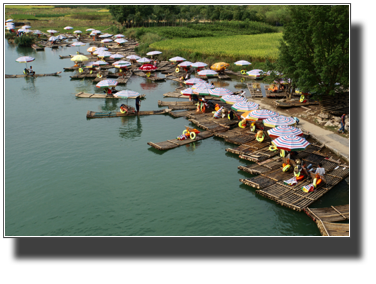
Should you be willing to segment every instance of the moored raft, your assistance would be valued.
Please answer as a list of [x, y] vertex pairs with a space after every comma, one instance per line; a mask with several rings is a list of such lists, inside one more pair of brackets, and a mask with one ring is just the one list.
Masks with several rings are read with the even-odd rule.
[[158, 106], [166, 106], [173, 110], [189, 110], [196, 109], [196, 105], [192, 102], [190, 101], [186, 102], [179, 102], [175, 101], [173, 102], [169, 102], [158, 100]]
[[297, 107], [305, 106], [310, 105], [317, 105], [320, 103], [317, 101], [308, 101], [304, 103], [302, 103], [298, 100], [293, 100], [295, 101], [288, 101], [290, 102], [282, 101], [276, 101], [275, 104], [276, 107], [284, 108]]
[[[104, 99], [102, 98], [111, 99], [122, 99], [124, 98], [120, 98], [109, 96], [105, 94], [101, 94], [91, 93], [93, 94], [82, 92], [80, 92], [75, 95], [78, 98], [91, 98]], [[143, 94], [139, 96], [141, 97], [139, 98], [144, 98], [145, 96], [145, 94]], [[133, 96], [135, 97], [129, 97], [130, 99], [134, 99], [138, 96]], [[115, 94], [116, 96], [116, 93]]]
[[27, 74], [19, 75], [11, 75], [5, 74], [5, 78], [16, 78], [33, 77], [38, 77], [53, 76], [57, 76], [63, 72], [60, 71], [58, 72], [46, 74], [42, 74], [26, 75]]
[[[138, 115], [134, 112], [129, 112], [125, 113], [108, 111], [106, 112], [100, 112], [88, 111], [86, 117], [89, 118], [100, 118], [119, 117], [136, 116]], [[152, 115], [165, 114], [171, 111], [169, 110], [171, 109], [162, 109], [164, 110], [148, 111], [141, 111], [140, 110], [139, 115], [143, 116], [144, 115]]]
[[214, 135], [212, 131], [204, 131], [197, 134], [196, 135], [195, 139], [188, 139], [182, 140], [172, 139], [165, 141], [156, 143], [152, 142], [148, 142], [147, 144], [152, 147], [159, 150], [167, 150], [175, 148], [180, 146], [189, 144], [198, 141], [208, 138]]

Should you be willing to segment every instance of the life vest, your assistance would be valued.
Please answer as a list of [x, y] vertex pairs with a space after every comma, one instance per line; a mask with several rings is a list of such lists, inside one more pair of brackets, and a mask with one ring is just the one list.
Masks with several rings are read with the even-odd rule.
[[179, 71], [179, 68], [176, 68], [175, 71], [177, 73], [179, 73], [180, 69]]
[[284, 165], [282, 171], [284, 172], [288, 171], [291, 166], [288, 164], [287, 165], [283, 164]]
[[305, 99], [305, 96], [303, 95], [300, 96], [300, 100], [301, 104]]
[[90, 70], [90, 74], [94, 73], [93, 72], [93, 70]]
[[246, 74], [246, 70], [241, 70], [241, 74], [244, 75]]
[[149, 72], [147, 72], [146, 75], [148, 77], [150, 77], [151, 73]]
[[127, 111], [128, 110], [124, 107], [120, 107], [120, 112], [122, 113], [126, 113]]
[[277, 149], [278, 148], [274, 145], [270, 145], [269, 147], [269, 151], [276, 151]]
[[252, 132], [254, 132], [256, 128], [255, 123], [256, 122], [253, 122], [250, 127]]
[[315, 178], [314, 177], [313, 184], [316, 189], [317, 185], [319, 185], [321, 183], [321, 179], [319, 178]]
[[261, 143], [261, 141], [262, 143], [265, 137], [265, 133], [264, 135], [263, 130], [262, 132], [261, 130], [257, 132], [256, 136], [256, 140]]
[[285, 156], [285, 150], [281, 150], [280, 153], [280, 157], [284, 158]]
[[98, 73], [97, 76], [98, 78], [102, 78], [104, 76], [102, 74]]
[[80, 72], [78, 73], [80, 73], [84, 72], [83, 71], [82, 67], [81, 69], [80, 67], [78, 71]]
[[239, 122], [238, 125], [240, 128], [245, 128], [246, 124], [246, 122], [247, 121], [243, 120]]

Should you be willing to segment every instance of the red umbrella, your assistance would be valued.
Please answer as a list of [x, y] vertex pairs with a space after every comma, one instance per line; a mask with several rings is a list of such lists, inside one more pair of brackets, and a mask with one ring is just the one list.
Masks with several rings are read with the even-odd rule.
[[157, 69], [157, 67], [151, 64], [143, 64], [139, 69], [143, 71], [153, 71]]

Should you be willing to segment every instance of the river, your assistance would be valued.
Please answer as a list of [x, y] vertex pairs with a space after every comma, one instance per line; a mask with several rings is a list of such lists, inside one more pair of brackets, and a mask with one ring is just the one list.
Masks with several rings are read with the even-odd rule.
[[[5, 80], [5, 236], [319, 236], [320, 232], [315, 224], [306, 214], [283, 207], [255, 193], [255, 189], [242, 184], [238, 179], [253, 176], [237, 169], [239, 165], [251, 164], [224, 150], [236, 146], [215, 137], [163, 152], [151, 148], [146, 142], [159, 142], [176, 138], [191, 123], [184, 118], [173, 118], [168, 115], [96, 119], [86, 120], [86, 111], [114, 110], [127, 100], [79, 99], [74, 96], [80, 91], [99, 92], [91, 80], [70, 80], [69, 76], [75, 72], [63, 72], [60, 77], [18, 78]], [[35, 57], [35, 61], [28, 64], [38, 73], [52, 73], [74, 64], [68, 59], [59, 59], [59, 55], [75, 54], [77, 48], [69, 47], [37, 52], [30, 48], [21, 48], [10, 45], [5, 42], [5, 74], [21, 74], [26, 65], [15, 62], [18, 57], [27, 55]], [[147, 95], [141, 104], [141, 110], [158, 110], [157, 100], [177, 100], [163, 98], [163, 94], [174, 90], [180, 84], [173, 81], [150, 83], [144, 78], [133, 76], [125, 86], [117, 86], [118, 90], [129, 89]], [[349, 200], [349, 188], [346, 182], [342, 182], [310, 207], [322, 207], [347, 204]], [[247, 89], [237, 78], [223, 83], [230, 90]], [[129, 104], [134, 106], [134, 100], [129, 100]]]

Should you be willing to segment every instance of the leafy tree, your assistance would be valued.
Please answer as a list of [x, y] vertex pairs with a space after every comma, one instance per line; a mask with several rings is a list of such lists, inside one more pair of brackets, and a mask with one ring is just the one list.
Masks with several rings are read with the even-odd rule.
[[291, 20], [284, 24], [284, 33], [280, 48], [279, 58], [277, 62], [279, 71], [282, 71], [286, 77], [291, 78], [296, 86], [304, 92], [310, 92], [325, 95], [333, 95], [342, 89], [348, 89], [349, 85], [349, 5], [306, 5], [304, 6], [289, 6]]

